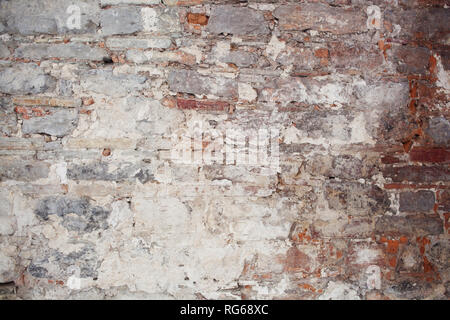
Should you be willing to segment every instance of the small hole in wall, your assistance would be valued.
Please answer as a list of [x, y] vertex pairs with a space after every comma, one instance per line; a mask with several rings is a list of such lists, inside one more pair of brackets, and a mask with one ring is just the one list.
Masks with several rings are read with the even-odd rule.
[[112, 58], [108, 57], [104, 57], [103, 59], [103, 63], [106, 64], [113, 64], [113, 62]]
[[102, 153], [103, 156], [107, 157], [111, 155], [111, 149], [107, 148], [105, 148]]

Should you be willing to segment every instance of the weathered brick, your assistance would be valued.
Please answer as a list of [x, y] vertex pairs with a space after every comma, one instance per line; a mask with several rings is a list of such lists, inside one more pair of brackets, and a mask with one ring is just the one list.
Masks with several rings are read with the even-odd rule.
[[422, 190], [423, 191], [411, 192], [404, 192], [400, 193], [399, 202], [400, 205], [399, 210], [405, 212], [425, 212], [429, 211], [433, 209], [435, 204], [435, 197], [434, 192]]
[[68, 44], [33, 44], [23, 45], [16, 49], [14, 55], [17, 57], [38, 60], [49, 58], [72, 59], [101, 61], [109, 56], [105, 49], [92, 47], [79, 43], [70, 43]]
[[236, 7], [229, 5], [225, 5], [223, 6], [215, 6], [212, 8], [207, 27], [208, 32], [215, 34], [227, 33], [237, 35], [264, 35], [269, 33], [270, 31], [262, 13], [256, 11], [252, 9], [243, 7]]
[[209, 16], [208, 18], [205, 14], [193, 13], [188, 13], [187, 15], [187, 19], [188, 23], [193, 24], [201, 25], [203, 26], [208, 24]]
[[81, 99], [71, 99], [55, 97], [28, 96], [15, 96], [12, 100], [15, 105], [26, 106], [38, 106], [61, 107], [67, 107], [72, 108], [81, 106]]
[[0, 92], [11, 94], [34, 94], [41, 93], [55, 89], [56, 82], [53, 77], [46, 75], [36, 64], [19, 64], [0, 71]]
[[353, 216], [383, 214], [389, 209], [390, 203], [386, 192], [380, 189], [379, 187], [357, 183], [327, 182], [325, 185], [325, 196], [328, 202], [329, 208], [335, 210], [346, 213]]
[[428, 127], [426, 130], [427, 134], [432, 138], [434, 143], [438, 145], [446, 145], [444, 146], [450, 145], [450, 121], [443, 117], [435, 117], [428, 121]]
[[412, 216], [403, 217], [397, 216], [385, 216], [377, 219], [375, 226], [376, 233], [380, 235], [389, 236], [404, 236], [406, 235], [415, 237], [417, 236], [438, 235], [443, 233], [443, 221], [436, 215], [414, 215]]
[[327, 156], [322, 156], [318, 155], [313, 157], [305, 163], [305, 171], [317, 176], [324, 176], [330, 179], [341, 178], [339, 179], [355, 180], [359, 178], [368, 178], [377, 173], [377, 171], [373, 164], [367, 159], [361, 160], [350, 155], [341, 155], [333, 157]]
[[353, 68], [363, 72], [366, 70], [373, 70], [383, 65], [384, 61], [383, 55], [381, 51], [376, 51], [372, 48], [367, 48], [363, 46], [356, 44], [349, 45], [341, 42], [333, 42], [330, 46], [330, 65], [336, 68], [340, 69]]
[[414, 41], [419, 40], [425, 40], [438, 39], [448, 32], [447, 22], [449, 17], [449, 11], [444, 8], [431, 8], [429, 9], [415, 9], [399, 11], [393, 10], [386, 11], [384, 15], [384, 20], [392, 25], [397, 24], [401, 26], [399, 37], [406, 40], [410, 40]]
[[162, 0], [162, 2], [168, 6], [192, 6], [201, 4], [206, 0]]
[[396, 46], [389, 50], [389, 55], [396, 63], [397, 67], [397, 71], [401, 73], [412, 74], [425, 74], [428, 70], [428, 64], [431, 52], [427, 48], [403, 46]]
[[445, 7], [447, 3], [447, 0], [400, 0], [399, 3], [403, 8], [417, 8], [436, 7]]
[[343, 226], [341, 235], [346, 238], [357, 239], [369, 238], [369, 237], [373, 236], [374, 232], [373, 227], [373, 219], [370, 217], [354, 217], [352, 216], [347, 223]]
[[219, 77], [211, 77], [205, 76], [193, 71], [187, 70], [173, 70], [169, 72], [168, 81], [170, 90], [174, 92], [187, 93], [202, 95], [214, 95], [220, 97], [224, 97], [228, 98], [237, 97], [237, 83], [230, 79]]
[[381, 158], [381, 162], [384, 164], [393, 164], [401, 162], [401, 160], [397, 157], [389, 155], [386, 155]]
[[394, 108], [389, 108], [381, 114], [380, 119], [380, 123], [379, 127], [377, 131], [377, 136], [380, 143], [389, 144], [393, 143], [397, 144], [401, 144], [411, 138], [411, 133], [417, 129], [417, 125], [412, 121], [411, 115], [407, 113], [400, 109]]
[[404, 166], [400, 167], [387, 167], [383, 169], [383, 175], [392, 179], [393, 182], [415, 182], [428, 183], [442, 181], [446, 182], [450, 180], [450, 172], [448, 167], [442, 166]]
[[232, 108], [232, 107], [229, 103], [221, 101], [196, 100], [180, 99], [181, 98], [177, 99], [177, 107], [181, 109], [191, 110], [208, 111], [223, 111], [228, 112], [233, 109]]
[[439, 210], [445, 211], [446, 212], [450, 212], [450, 190], [441, 190], [443, 191], [439, 191], [439, 201], [438, 199], [439, 207], [438, 205]]
[[[425, 256], [426, 254], [426, 259], [430, 261], [432, 265], [436, 267], [438, 272], [445, 274], [450, 266], [450, 247], [449, 242], [445, 239], [438, 239], [434, 241], [430, 241], [429, 246], [429, 250], [426, 251]], [[426, 271], [428, 270], [423, 270]]]
[[450, 161], [450, 151], [442, 148], [436, 148], [418, 147], [414, 147], [409, 153], [410, 159], [411, 161], [420, 162], [426, 162], [437, 163]]
[[363, 32], [367, 30], [366, 22], [367, 18], [365, 14], [362, 10], [352, 9], [345, 9], [338, 7], [332, 7], [327, 5], [316, 3], [311, 4], [293, 5], [283, 5], [277, 8], [273, 14], [279, 21], [281, 28], [285, 30], [297, 30], [301, 31], [310, 29], [320, 31], [330, 32], [336, 34], [343, 34]]
[[[279, 54], [276, 60], [279, 63], [286, 66], [292, 65], [295, 67], [295, 71], [298, 72], [319, 69], [327, 65], [321, 64], [322, 58], [318, 57], [314, 55], [314, 49], [307, 47], [294, 47], [288, 46], [285, 51]], [[328, 63], [328, 60], [325, 61]]]

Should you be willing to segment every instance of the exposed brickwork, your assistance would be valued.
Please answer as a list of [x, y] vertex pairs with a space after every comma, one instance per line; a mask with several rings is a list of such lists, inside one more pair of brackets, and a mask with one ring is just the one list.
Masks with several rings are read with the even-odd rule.
[[[443, 0], [355, 1], [351, 0], [257, 1], [195, 0], [0, 0], [0, 284], [14, 281], [17, 290], [0, 291], [0, 298], [46, 298], [316, 299], [448, 299], [450, 286], [450, 139], [449, 96], [450, 92], [449, 3]], [[266, 138], [280, 147], [269, 151], [270, 160], [279, 155], [279, 168], [267, 163], [239, 164], [238, 159], [252, 156], [249, 146]], [[210, 153], [222, 162], [199, 162], [195, 153], [186, 161], [175, 161], [173, 149], [183, 138], [189, 140], [189, 152]], [[227, 134], [221, 139], [213, 134], [233, 129], [249, 133], [248, 140], [234, 140]], [[190, 130], [201, 130], [202, 142], [187, 135]], [[234, 154], [226, 153], [227, 145], [235, 145]], [[262, 128], [270, 138], [258, 135]], [[280, 135], [269, 136], [274, 128]]]

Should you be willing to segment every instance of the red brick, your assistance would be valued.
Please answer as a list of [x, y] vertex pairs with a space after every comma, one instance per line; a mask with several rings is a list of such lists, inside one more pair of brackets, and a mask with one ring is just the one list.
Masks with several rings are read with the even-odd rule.
[[28, 96], [22, 97], [14, 97], [12, 102], [16, 105], [25, 106], [40, 106], [63, 107], [76, 107], [80, 105], [80, 101], [77, 99], [66, 98], [54, 97], [50, 97]]
[[23, 115], [21, 116], [25, 119], [29, 119], [30, 117], [29, 112], [28, 114], [28, 109], [24, 107], [18, 106], [17, 105], [14, 109], [14, 111], [18, 114]]
[[384, 61], [382, 53], [377, 50], [368, 51], [365, 47], [356, 45], [348, 45], [341, 42], [333, 42], [330, 46], [331, 49], [329, 54], [330, 56], [331, 63], [334, 67], [342, 69], [352, 68], [355, 69], [367, 69], [372, 70], [382, 65]]
[[393, 156], [387, 155], [381, 158], [381, 162], [384, 164], [392, 164], [399, 163], [400, 161], [399, 159]]
[[427, 48], [420, 47], [406, 46], [397, 46], [392, 48], [392, 49], [389, 53], [390, 58], [394, 59], [397, 65], [397, 71], [401, 73], [412, 74], [425, 74], [428, 69], [428, 64], [431, 53]]
[[174, 4], [178, 6], [193, 6], [202, 4], [204, 0], [171, 0], [166, 2], [169, 4]]
[[304, 271], [309, 272], [311, 267], [310, 265], [311, 263], [311, 258], [307, 255], [295, 247], [291, 247], [287, 252], [286, 254], [286, 258], [284, 262], [285, 266], [285, 271], [290, 272], [295, 272]]
[[190, 110], [211, 111], [220, 111], [231, 112], [234, 108], [227, 102], [221, 101], [199, 100], [194, 100], [177, 98], [177, 107], [180, 109]]
[[435, 163], [446, 162], [450, 160], [450, 152], [443, 148], [435, 148], [419, 147], [415, 147], [409, 153], [411, 161], [420, 162], [428, 162]]
[[314, 54], [316, 57], [323, 58], [328, 58], [329, 54], [328, 49], [324, 48], [320, 48], [320, 49], [315, 50]]
[[209, 16], [208, 18], [205, 14], [193, 13], [188, 13], [187, 15], [187, 19], [188, 23], [193, 24], [201, 25], [203, 26], [208, 24]]

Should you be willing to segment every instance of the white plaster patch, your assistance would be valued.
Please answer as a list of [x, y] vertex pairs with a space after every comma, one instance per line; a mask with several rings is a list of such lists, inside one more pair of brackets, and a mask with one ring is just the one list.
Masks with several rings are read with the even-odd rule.
[[364, 249], [358, 250], [357, 255], [356, 262], [359, 264], [368, 264], [373, 263], [378, 260], [381, 254], [380, 250], [367, 248], [362, 248]]
[[444, 67], [443, 66], [441, 57], [437, 55], [433, 56], [436, 58], [437, 66], [436, 64], [437, 70], [437, 79], [438, 77], [437, 84], [438, 86], [444, 89], [444, 91], [448, 94], [450, 94], [450, 71], [446, 71]]
[[203, 56], [203, 54], [201, 50], [196, 46], [191, 46], [189, 47], [185, 47], [180, 49], [180, 51], [193, 55], [196, 59], [196, 63], [198, 64], [202, 62]]
[[65, 162], [61, 162], [55, 165], [55, 171], [59, 179], [61, 184], [68, 184], [67, 173], [67, 163]]
[[382, 16], [381, 11], [379, 7], [375, 5], [372, 5], [367, 7], [366, 12], [368, 16], [367, 23], [367, 27], [369, 30], [372, 29], [380, 29], [382, 25]]
[[253, 87], [248, 84], [244, 83], [239, 83], [238, 87], [239, 97], [242, 100], [250, 102], [254, 101], [257, 97], [257, 93], [255, 89], [251, 88]]
[[284, 41], [279, 41], [276, 35], [273, 35], [266, 49], [266, 53], [272, 60], [276, 60], [276, 59], [280, 53], [282, 51], [285, 49], [286, 45]]
[[158, 20], [158, 14], [156, 10], [152, 8], [148, 7], [145, 7], [141, 9], [141, 14], [143, 23], [143, 27], [144, 31], [150, 32], [154, 32], [158, 31], [158, 26], [157, 28]]
[[351, 286], [347, 284], [342, 282], [338, 282], [330, 281], [325, 289], [323, 294], [319, 296], [318, 300], [361, 300], [356, 290], [354, 290]]
[[375, 144], [375, 142], [372, 138], [367, 132], [366, 128], [366, 124], [365, 115], [362, 113], [358, 114], [351, 123], [350, 126], [352, 130], [351, 133], [351, 141], [354, 143], [360, 143]]

